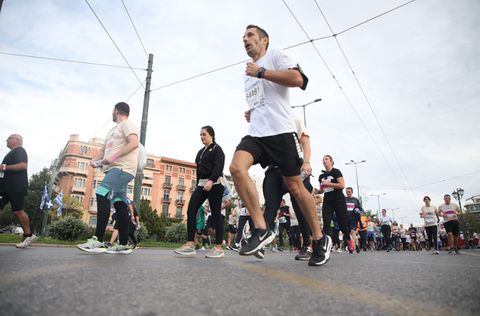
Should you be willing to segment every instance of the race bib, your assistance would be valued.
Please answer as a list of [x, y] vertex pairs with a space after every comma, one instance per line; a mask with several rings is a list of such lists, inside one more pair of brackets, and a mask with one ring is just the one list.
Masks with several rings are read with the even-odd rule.
[[245, 92], [246, 100], [249, 106], [249, 109], [252, 110], [258, 107], [265, 105], [265, 91], [263, 81], [255, 78], [249, 77], [245, 82]]

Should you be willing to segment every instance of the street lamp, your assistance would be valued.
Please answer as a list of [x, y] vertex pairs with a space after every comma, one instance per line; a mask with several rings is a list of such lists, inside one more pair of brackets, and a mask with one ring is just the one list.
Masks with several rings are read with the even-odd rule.
[[390, 209], [386, 209], [392, 211], [392, 217], [395, 222], [395, 220], [394, 211], [400, 209], [398, 208], [388, 208]]
[[461, 200], [464, 194], [464, 190], [461, 188], [457, 188], [456, 190], [452, 192], [452, 196], [457, 200], [459, 204], [460, 211], [463, 215], [462, 209], [461, 202]]
[[303, 108], [304, 122], [305, 127], [307, 127], [306, 118], [305, 107], [313, 103], [318, 102], [322, 100], [323, 99], [319, 98], [317, 99], [316, 99], [308, 103], [302, 105], [292, 106], [290, 107], [292, 108], [296, 108], [301, 107]]
[[351, 165], [353, 164], [355, 168], [356, 179], [357, 191], [358, 196], [360, 201], [361, 206], [362, 204], [362, 198], [359, 189], [358, 175], [357, 168], [357, 164], [363, 163], [367, 161], [365, 160], [359, 161], [349, 160], [351, 161], [344, 164], [347, 165]]
[[377, 197], [378, 205], [377, 216], [377, 220], [378, 220], [381, 207], [380, 206], [380, 196], [383, 196], [387, 194], [388, 193], [383, 193], [381, 194], [370, 194], [370, 196], [375, 196]]

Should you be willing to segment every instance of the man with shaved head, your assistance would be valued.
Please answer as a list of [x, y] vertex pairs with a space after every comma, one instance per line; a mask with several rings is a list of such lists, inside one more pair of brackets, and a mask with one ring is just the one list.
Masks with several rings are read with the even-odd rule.
[[24, 233], [22, 242], [16, 244], [16, 248], [25, 248], [32, 244], [37, 237], [31, 233], [29, 222], [29, 218], [27, 214], [24, 210], [24, 203], [28, 188], [28, 175], [27, 171], [28, 163], [28, 157], [23, 145], [23, 139], [21, 135], [17, 134], [12, 134], [6, 139], [7, 147], [11, 150], [4, 158], [0, 167], [0, 211], [10, 202], [12, 211], [20, 223]]

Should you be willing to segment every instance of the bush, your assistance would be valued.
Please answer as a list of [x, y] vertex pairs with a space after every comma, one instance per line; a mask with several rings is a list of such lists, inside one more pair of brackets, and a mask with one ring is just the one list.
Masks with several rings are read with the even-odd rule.
[[68, 215], [58, 219], [51, 224], [49, 230], [49, 235], [53, 238], [61, 240], [68, 240], [72, 241], [86, 238], [91, 233], [91, 229], [84, 223], [80, 220], [70, 215]]
[[144, 240], [148, 239], [149, 235], [147, 228], [143, 225], [141, 225], [139, 231], [138, 229], [138, 233], [137, 238], [138, 242], [144, 241]]
[[178, 243], [185, 242], [186, 238], [187, 230], [186, 225], [182, 223], [176, 223], [166, 228], [165, 239], [165, 241]]

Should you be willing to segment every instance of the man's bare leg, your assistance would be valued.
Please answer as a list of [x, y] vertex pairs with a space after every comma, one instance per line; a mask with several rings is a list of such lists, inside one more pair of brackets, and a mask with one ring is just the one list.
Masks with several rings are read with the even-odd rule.
[[248, 210], [254, 223], [256, 229], [267, 229], [266, 225], [260, 206], [258, 193], [253, 182], [248, 173], [249, 168], [253, 165], [253, 158], [251, 154], [245, 151], [237, 150], [234, 155], [230, 167], [230, 171], [238, 194]]

